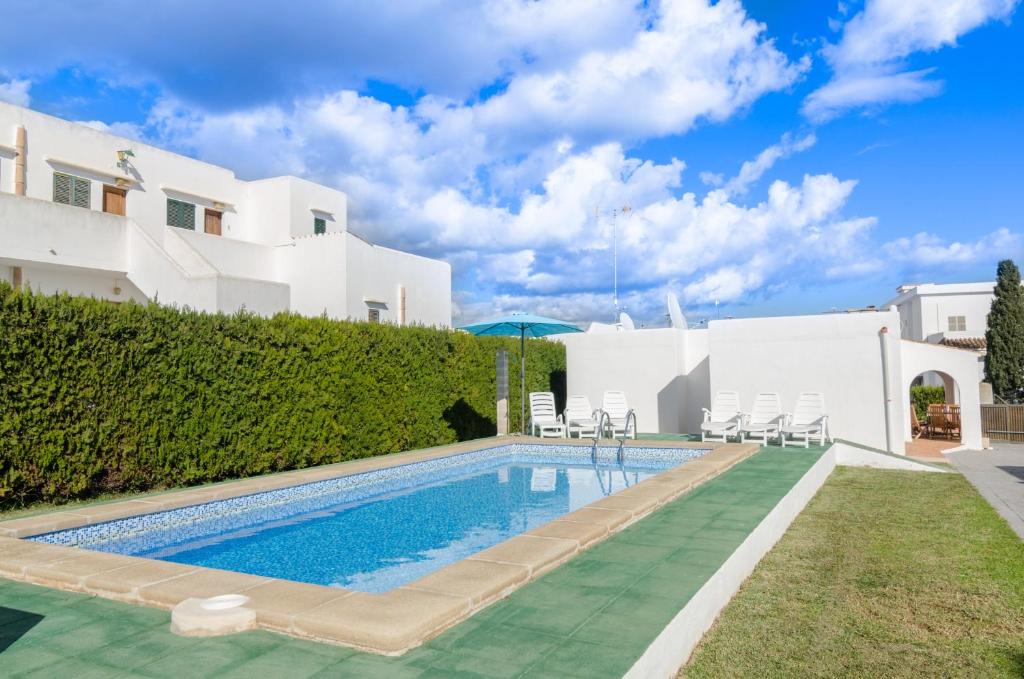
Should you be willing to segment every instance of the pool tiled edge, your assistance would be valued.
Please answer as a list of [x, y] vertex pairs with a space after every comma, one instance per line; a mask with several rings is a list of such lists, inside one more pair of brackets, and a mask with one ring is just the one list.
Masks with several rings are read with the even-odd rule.
[[[0, 523], [0, 576], [161, 608], [171, 608], [184, 599], [233, 592], [249, 595], [260, 627], [292, 635], [351, 646], [378, 654], [397, 655], [426, 641], [707, 480], [749, 457], [759, 448], [754, 444], [713, 445], [683, 442], [630, 441], [632, 447], [714, 448], [700, 459], [668, 471], [389, 592], [370, 594], [149, 559], [96, 552], [16, 539], [46, 532], [222, 499], [487, 448], [510, 440], [487, 439], [450, 446], [315, 468], [37, 516]], [[582, 445], [580, 441], [523, 438], [515, 439], [521, 443]]]

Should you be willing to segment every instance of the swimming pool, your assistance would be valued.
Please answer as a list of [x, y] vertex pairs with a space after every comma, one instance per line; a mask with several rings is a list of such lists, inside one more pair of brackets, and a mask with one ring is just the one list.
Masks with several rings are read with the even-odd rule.
[[511, 444], [166, 511], [38, 535], [35, 541], [136, 556], [368, 592], [386, 592], [566, 514], [708, 452], [701, 449], [626, 447], [620, 465], [614, 448], [601, 448], [595, 458], [589, 447]]

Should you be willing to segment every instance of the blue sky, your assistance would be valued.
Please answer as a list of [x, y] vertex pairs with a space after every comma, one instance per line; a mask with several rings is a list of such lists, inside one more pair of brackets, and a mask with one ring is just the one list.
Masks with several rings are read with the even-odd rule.
[[1024, 177], [1024, 34], [1016, 0], [873, 0], [833, 3], [577, 0], [416, 0], [394, 5], [310, 1], [285, 13], [257, 0], [240, 15], [231, 3], [100, 1], [91, 5], [14, 1], [8, 11], [20, 28], [0, 44], [0, 98], [226, 165], [245, 178], [297, 173], [350, 193], [350, 227], [379, 242], [451, 261], [458, 321], [519, 308], [583, 321], [612, 319], [612, 212], [628, 204], [630, 212], [613, 218], [619, 242], [620, 298], [631, 315], [651, 325], [663, 324], [665, 292], [676, 292], [690, 318], [800, 313], [884, 303], [900, 283], [988, 280], [999, 258], [1022, 256], [1024, 221], [1019, 198]]

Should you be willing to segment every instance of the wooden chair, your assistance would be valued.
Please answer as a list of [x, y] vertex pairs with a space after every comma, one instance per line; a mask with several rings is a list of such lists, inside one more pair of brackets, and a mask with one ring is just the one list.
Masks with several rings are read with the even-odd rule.
[[932, 435], [942, 432], [945, 436], [947, 419], [946, 404], [928, 404], [928, 417], [927, 415], [929, 433]]
[[961, 436], [961, 406], [954, 404], [948, 404], [946, 411], [946, 434], [951, 438], [955, 438], [959, 439]]
[[912, 435], [914, 439], [920, 438], [925, 432], [925, 427], [923, 427], [916, 413], [916, 408], [912, 405], [910, 409], [911, 415]]

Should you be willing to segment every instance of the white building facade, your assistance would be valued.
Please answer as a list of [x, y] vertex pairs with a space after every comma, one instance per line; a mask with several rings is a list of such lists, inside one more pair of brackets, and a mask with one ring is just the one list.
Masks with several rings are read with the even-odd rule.
[[[978, 382], [984, 382], [984, 356], [986, 348], [985, 336], [987, 328], [987, 319], [994, 297], [995, 282], [904, 285], [898, 288], [898, 296], [888, 302], [887, 307], [895, 307], [900, 316], [901, 334], [903, 339], [976, 351], [978, 366]], [[949, 392], [949, 381], [946, 377], [926, 372], [922, 377], [923, 384], [946, 386]]]
[[960, 341], [985, 337], [987, 318], [994, 296], [995, 282], [976, 283], [904, 285], [898, 289], [898, 296], [887, 303], [886, 307], [896, 306], [901, 322], [901, 336], [905, 339], [941, 344], [945, 340]]
[[65, 291], [114, 301], [147, 300], [205, 311], [231, 313], [242, 309], [262, 315], [290, 311], [310, 316], [451, 327], [451, 270], [447, 263], [375, 245], [348, 231], [346, 194], [293, 176], [243, 182], [233, 171], [0, 101], [0, 279], [47, 293]]

